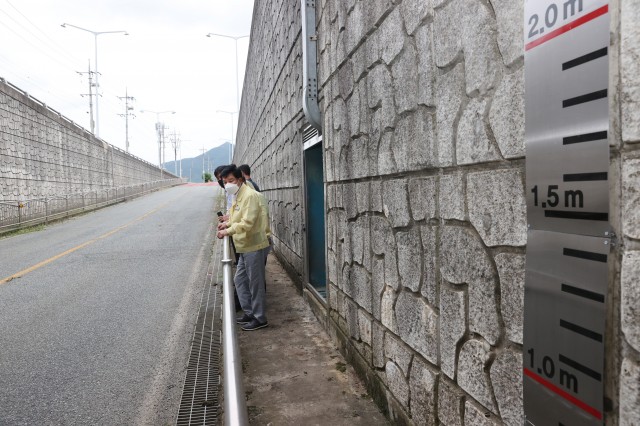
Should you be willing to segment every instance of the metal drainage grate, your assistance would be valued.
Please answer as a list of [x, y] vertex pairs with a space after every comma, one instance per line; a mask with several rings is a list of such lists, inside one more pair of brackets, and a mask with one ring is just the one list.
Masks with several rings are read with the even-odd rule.
[[176, 426], [191, 425], [217, 425], [220, 407], [219, 395], [220, 381], [219, 369], [221, 333], [221, 319], [220, 312], [221, 306], [220, 287], [213, 282], [220, 269], [219, 250], [215, 250], [208, 269], [207, 280], [203, 294], [198, 319], [195, 327], [194, 334], [180, 406], [176, 422]]

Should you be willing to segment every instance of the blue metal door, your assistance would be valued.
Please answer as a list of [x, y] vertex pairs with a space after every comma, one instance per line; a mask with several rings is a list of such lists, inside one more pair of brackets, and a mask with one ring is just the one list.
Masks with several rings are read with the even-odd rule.
[[316, 289], [321, 296], [326, 297], [326, 283], [325, 234], [325, 215], [323, 169], [322, 143], [319, 143], [304, 151], [306, 199], [307, 221], [307, 258], [309, 283]]

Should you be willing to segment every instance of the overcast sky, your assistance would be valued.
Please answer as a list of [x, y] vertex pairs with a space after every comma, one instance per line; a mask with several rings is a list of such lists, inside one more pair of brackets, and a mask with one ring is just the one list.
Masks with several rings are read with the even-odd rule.
[[[249, 35], [253, 8], [252, 0], [0, 0], [0, 76], [89, 130], [89, 99], [79, 95], [89, 93], [88, 75], [78, 75], [78, 71], [88, 71], [90, 61], [94, 71], [94, 34], [69, 27], [62, 28], [61, 23], [69, 23], [95, 32], [125, 30], [130, 34], [104, 34], [98, 36], [98, 66], [101, 97], [99, 101], [99, 134], [102, 139], [120, 148], [125, 149], [125, 118], [118, 115], [126, 112], [124, 103], [125, 89], [135, 100], [133, 104], [135, 117], [129, 120], [130, 152], [154, 164], [158, 164], [158, 147], [155, 129], [156, 114], [139, 112], [143, 110], [160, 111], [175, 110], [176, 115], [163, 114], [159, 117], [169, 128], [168, 133], [178, 132], [182, 140], [182, 157], [198, 156], [203, 148], [210, 149], [231, 139], [231, 115], [215, 112], [219, 110], [236, 111], [235, 42], [227, 38], [204, 36], [210, 32], [238, 36]], [[249, 38], [238, 40], [239, 83], [242, 90]], [[170, 144], [166, 151], [166, 161], [174, 160]]]

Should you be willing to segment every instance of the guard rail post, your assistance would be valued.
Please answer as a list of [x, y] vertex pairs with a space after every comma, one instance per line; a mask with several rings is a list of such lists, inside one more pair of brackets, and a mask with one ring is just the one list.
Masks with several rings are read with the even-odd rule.
[[229, 236], [225, 236], [223, 240], [223, 337], [224, 405], [224, 424], [231, 426], [243, 426], [249, 424], [242, 375], [242, 363], [237, 339], [233, 282], [232, 273], [232, 260], [230, 247]]

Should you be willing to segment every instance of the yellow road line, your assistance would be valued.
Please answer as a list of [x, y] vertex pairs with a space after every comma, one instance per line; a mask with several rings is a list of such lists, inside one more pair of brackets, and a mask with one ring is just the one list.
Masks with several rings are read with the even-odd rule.
[[157, 208], [126, 224], [112, 230], [107, 233], [79, 245], [68, 250], [36, 264], [1, 280], [0, 281], [0, 285], [5, 284], [17, 278], [20, 278], [27, 274], [36, 270], [65, 256], [83, 248], [100, 240], [108, 237], [132, 225], [133, 224], [143, 220], [147, 217], [163, 208], [170, 203], [165, 203]]

